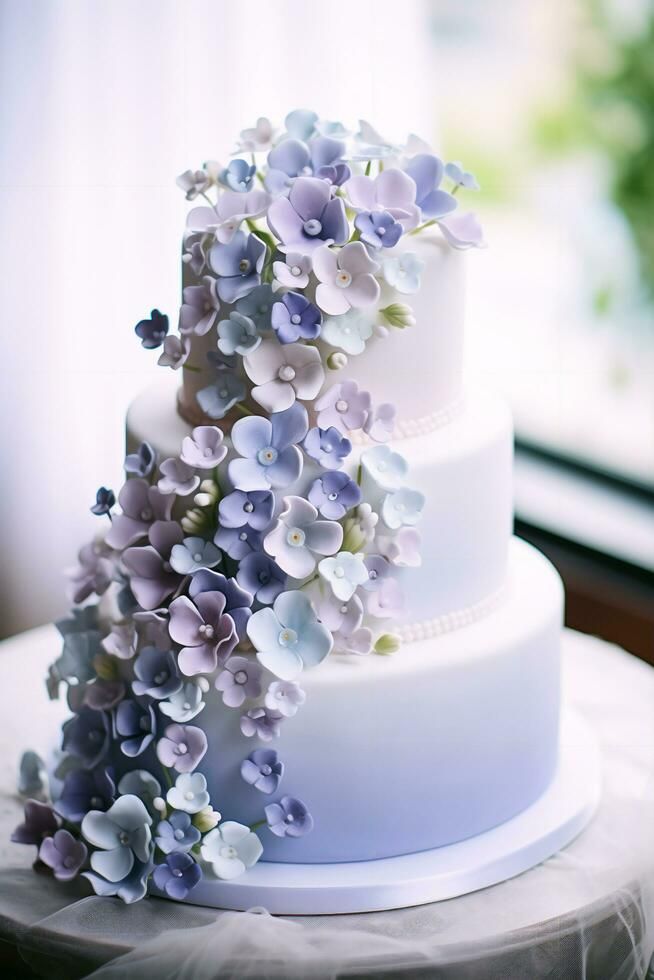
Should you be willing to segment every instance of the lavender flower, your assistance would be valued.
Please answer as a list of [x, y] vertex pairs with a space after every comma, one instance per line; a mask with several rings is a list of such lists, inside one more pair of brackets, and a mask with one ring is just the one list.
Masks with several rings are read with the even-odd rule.
[[103, 595], [109, 587], [113, 579], [114, 571], [114, 562], [112, 558], [110, 549], [105, 546], [103, 542], [94, 541], [83, 546], [78, 553], [78, 566], [67, 571], [67, 575], [70, 580], [70, 585], [68, 592], [71, 601], [77, 604], [82, 602], [92, 594]]
[[181, 460], [189, 466], [201, 469], [212, 469], [219, 465], [227, 454], [227, 448], [224, 443], [223, 433], [218, 427], [202, 425], [194, 428], [191, 435], [184, 438], [182, 445]]
[[355, 210], [369, 213], [386, 212], [402, 225], [406, 233], [418, 225], [421, 214], [420, 208], [416, 203], [416, 184], [410, 175], [395, 168], [388, 168], [375, 177], [356, 175], [349, 179], [344, 188], [346, 196], [350, 204]]
[[296, 444], [304, 438], [307, 430], [307, 414], [304, 407], [294, 404], [284, 412], [274, 413], [270, 419], [254, 416], [237, 420], [232, 429], [231, 436], [234, 449], [242, 458], [230, 461], [228, 471], [230, 479], [237, 489], [248, 492], [288, 486], [299, 478], [302, 468], [302, 456]]
[[60, 823], [52, 807], [48, 804], [31, 799], [26, 801], [24, 809], [24, 822], [16, 827], [11, 836], [12, 842], [23, 844], [33, 844], [40, 848], [42, 841], [52, 836], [58, 830]]
[[146, 610], [152, 610], [160, 606], [163, 600], [177, 589], [180, 580], [179, 576], [172, 568], [170, 561], [172, 548], [183, 541], [183, 534], [179, 524], [173, 522], [155, 521], [148, 534], [149, 544], [143, 547], [130, 547], [123, 554], [123, 562], [130, 576], [130, 586], [140, 606]]
[[277, 791], [284, 772], [284, 765], [278, 758], [277, 752], [271, 749], [255, 749], [241, 764], [240, 772], [244, 781], [258, 790], [266, 794], [271, 794]]
[[133, 658], [136, 652], [137, 637], [135, 628], [133, 622], [127, 622], [125, 623], [114, 623], [112, 630], [102, 641], [102, 647], [105, 652], [120, 659], [127, 660]]
[[179, 853], [186, 853], [201, 840], [201, 834], [193, 825], [190, 815], [184, 812], [174, 811], [167, 819], [160, 821], [156, 829], [155, 843], [164, 854]]
[[182, 686], [182, 681], [177, 670], [175, 657], [172, 651], [162, 651], [152, 647], [145, 647], [139, 654], [134, 663], [134, 670], [135, 678], [132, 683], [132, 688], [137, 697], [146, 695], [156, 700], [163, 700], [178, 692]]
[[301, 579], [306, 577], [314, 571], [317, 563], [317, 555], [331, 555], [338, 551], [343, 539], [343, 528], [335, 522], [318, 520], [318, 510], [308, 501], [298, 496], [292, 495], [284, 498], [284, 509], [281, 513], [274, 528], [265, 536], [264, 545], [266, 552], [274, 558], [281, 569], [294, 578]]
[[118, 496], [118, 501], [123, 513], [114, 517], [105, 539], [108, 545], [117, 550], [121, 550], [146, 536], [154, 521], [169, 521], [172, 512], [173, 500], [169, 495], [163, 494], [156, 487], [152, 487], [143, 479], [130, 479], [122, 487]]
[[297, 838], [308, 834], [313, 828], [313, 819], [306, 806], [300, 800], [285, 795], [278, 803], [272, 803], [265, 807], [266, 821], [271, 832], [279, 837], [288, 837]]
[[226, 597], [221, 591], [198, 593], [193, 600], [185, 596], [178, 597], [170, 604], [170, 623], [169, 628], [172, 639], [183, 647], [178, 656], [179, 670], [188, 677], [201, 673], [212, 673], [220, 663], [224, 663], [238, 642], [234, 620], [226, 611], [227, 601]]
[[366, 593], [366, 610], [368, 614], [376, 618], [396, 618], [404, 609], [404, 595], [398, 582], [393, 577], [387, 577], [382, 581], [380, 586], [377, 590]]
[[187, 362], [190, 352], [190, 340], [186, 337], [179, 337], [172, 335], [168, 335], [163, 342], [163, 352], [159, 357], [157, 362], [159, 366], [169, 367], [174, 370], [181, 368]]
[[225, 663], [225, 668], [217, 677], [215, 683], [216, 689], [222, 692], [223, 703], [229, 707], [240, 707], [246, 699], [253, 699], [261, 695], [261, 669], [257, 663], [244, 657], [232, 657]]
[[329, 520], [339, 520], [353, 507], [358, 505], [361, 500], [361, 492], [356, 483], [349, 478], [347, 474], [341, 471], [331, 471], [314, 481], [308, 493], [308, 499], [317, 509], [322, 516]]
[[270, 557], [262, 552], [251, 552], [241, 560], [237, 575], [238, 584], [262, 604], [270, 605], [285, 587], [286, 581], [286, 575]]
[[371, 212], [361, 211], [356, 215], [354, 223], [356, 228], [360, 233], [362, 241], [374, 248], [391, 248], [395, 246], [402, 234], [403, 230], [401, 223], [394, 218], [387, 210]]
[[252, 596], [237, 584], [234, 579], [228, 579], [220, 573], [208, 570], [202, 570], [193, 576], [189, 589], [190, 598], [194, 600], [200, 595], [209, 592], [219, 592], [225, 596], [225, 611], [233, 620], [238, 637], [244, 638], [246, 624], [251, 614]]
[[456, 209], [457, 201], [452, 195], [440, 188], [440, 184], [444, 173], [444, 167], [442, 161], [437, 157], [431, 154], [421, 153], [412, 158], [406, 168], [406, 173], [414, 180], [416, 187], [416, 202], [421, 211], [423, 220], [434, 220], [443, 217]]
[[311, 257], [300, 253], [290, 252], [285, 256], [285, 261], [273, 261], [273, 272], [276, 279], [282, 286], [293, 289], [304, 289], [309, 283], [309, 278], [312, 267]]
[[271, 741], [274, 737], [278, 737], [280, 733], [280, 724], [283, 716], [279, 712], [262, 707], [256, 707], [248, 710], [240, 719], [240, 726], [242, 734], [246, 737], [256, 737], [265, 742]]
[[241, 528], [219, 528], [214, 537], [214, 542], [222, 551], [235, 560], [239, 561], [252, 552], [260, 551], [262, 546], [262, 533], [244, 524]]
[[104, 711], [97, 711], [87, 707], [82, 707], [80, 712], [64, 723], [63, 730], [62, 746], [64, 751], [75, 757], [84, 768], [91, 769], [95, 768], [108, 752], [110, 734], [108, 717]]
[[180, 309], [178, 329], [182, 336], [205, 336], [215, 323], [220, 306], [216, 288], [217, 284], [216, 280], [210, 276], [204, 276], [201, 285], [186, 286], [183, 290], [183, 302]]
[[315, 403], [319, 428], [327, 428], [332, 426], [344, 433], [362, 428], [367, 420], [371, 406], [370, 393], [360, 390], [354, 381], [347, 380], [328, 389]]
[[195, 492], [201, 480], [194, 472], [194, 468], [180, 459], [170, 458], [161, 462], [159, 467], [161, 475], [157, 485], [160, 491], [165, 494], [175, 493], [181, 496], [187, 496]]
[[390, 403], [382, 403], [374, 408], [370, 413], [364, 426], [364, 430], [375, 442], [386, 443], [391, 439], [394, 431], [396, 415], [396, 409], [394, 405]]
[[91, 770], [75, 769], [69, 772], [65, 778], [60, 798], [55, 802], [55, 810], [64, 818], [74, 823], [79, 823], [89, 810], [108, 810], [115, 798], [115, 785], [109, 770], [102, 767]]
[[96, 491], [96, 502], [90, 509], [93, 514], [97, 516], [103, 516], [108, 515], [116, 503], [114, 491], [103, 486]]
[[233, 159], [229, 164], [220, 174], [219, 181], [234, 192], [244, 193], [252, 189], [256, 168], [255, 164], [249, 164], [245, 159]]
[[235, 490], [220, 501], [218, 510], [220, 526], [224, 528], [240, 528], [246, 525], [258, 531], [264, 531], [270, 524], [274, 509], [274, 494], [268, 490], [258, 490], [247, 492], [240, 490]]
[[302, 294], [289, 291], [283, 295], [281, 302], [277, 302], [273, 305], [271, 322], [280, 343], [287, 344], [295, 342], [301, 339], [314, 339], [319, 336], [322, 320], [322, 316], [317, 307], [306, 299]]
[[281, 197], [271, 203], [268, 213], [268, 224], [281, 243], [279, 248], [283, 252], [300, 252], [307, 255], [326, 242], [333, 242], [340, 245], [347, 241], [349, 229], [343, 201], [338, 197], [332, 197], [330, 187], [325, 181], [311, 177], [298, 177], [291, 188], [288, 198]]
[[147, 349], [155, 349], [161, 346], [168, 332], [169, 326], [168, 316], [156, 309], [152, 309], [150, 318], [139, 321], [135, 328], [135, 333], [141, 340], [142, 346]]
[[247, 234], [239, 230], [227, 244], [217, 243], [213, 245], [209, 253], [209, 264], [218, 277], [217, 289], [220, 299], [226, 303], [232, 303], [248, 294], [259, 284], [266, 253], [266, 245], [253, 234]]
[[148, 477], [156, 465], [157, 456], [155, 451], [151, 445], [147, 442], [142, 442], [134, 453], [126, 455], [124, 463], [124, 468], [126, 472], [141, 477]]
[[332, 315], [343, 314], [353, 307], [358, 309], [374, 305], [380, 296], [380, 287], [374, 275], [379, 269], [379, 264], [371, 258], [363, 242], [352, 242], [344, 246], [339, 252], [326, 246], [316, 249], [313, 255], [313, 270], [319, 282], [316, 292], [316, 303], [326, 313]]
[[279, 413], [291, 407], [297, 398], [302, 401], [315, 399], [324, 381], [324, 371], [319, 351], [314, 346], [297, 343], [281, 345], [274, 340], [264, 340], [256, 350], [245, 358], [244, 365], [248, 377], [254, 382], [255, 386], [252, 390], [252, 397], [268, 412]]
[[304, 441], [303, 446], [306, 453], [323, 467], [332, 470], [339, 469], [342, 465], [343, 461], [351, 452], [352, 444], [336, 427], [332, 426], [324, 429], [316, 427], [309, 431]]
[[60, 829], [55, 832], [53, 836], [44, 839], [39, 850], [39, 859], [46, 865], [52, 869], [55, 878], [60, 881], [70, 881], [76, 876], [86, 860], [88, 852], [84, 843], [78, 840], [68, 830]]
[[185, 899], [191, 891], [195, 888], [202, 878], [202, 872], [199, 866], [189, 854], [176, 852], [168, 855], [163, 863], [155, 867], [153, 874], [153, 880], [156, 887], [170, 898], [181, 901]]
[[133, 759], [143, 753], [152, 742], [156, 733], [156, 717], [152, 703], [140, 704], [133, 700], [126, 699], [119, 704], [115, 710], [113, 719], [114, 729], [114, 737], [120, 741], [121, 752]]
[[208, 745], [206, 736], [202, 729], [193, 726], [174, 723], [166, 728], [163, 736], [157, 743], [156, 750], [159, 761], [167, 768], [172, 768], [181, 773], [193, 772], [206, 753]]

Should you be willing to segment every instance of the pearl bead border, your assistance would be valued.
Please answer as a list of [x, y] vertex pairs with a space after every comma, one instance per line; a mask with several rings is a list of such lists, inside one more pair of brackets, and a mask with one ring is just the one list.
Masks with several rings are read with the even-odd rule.
[[[461, 416], [465, 408], [465, 398], [461, 398], [428, 415], [413, 419], [400, 420], [396, 423], [390, 442], [429, 434], [447, 425]], [[353, 444], [369, 445], [373, 442], [367, 434], [360, 430], [347, 434]]]
[[432, 619], [414, 623], [405, 624], [398, 627], [397, 632], [403, 643], [409, 643], [432, 639], [453, 631], [473, 624], [485, 618], [499, 607], [506, 596], [507, 590], [505, 586], [495, 593], [468, 607], [448, 613]]

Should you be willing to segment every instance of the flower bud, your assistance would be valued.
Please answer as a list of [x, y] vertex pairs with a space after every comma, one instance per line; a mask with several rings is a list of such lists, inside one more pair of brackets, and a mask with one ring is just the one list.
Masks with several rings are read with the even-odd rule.
[[376, 642], [374, 648], [375, 653], [382, 655], [390, 655], [398, 651], [401, 645], [400, 637], [395, 634], [387, 633], [381, 635]]
[[221, 818], [221, 814], [210, 806], [208, 806], [196, 814], [192, 820], [193, 825], [203, 834], [213, 829], [219, 822]]
[[180, 522], [182, 527], [185, 532], [192, 535], [203, 529], [205, 525], [205, 515], [199, 510], [195, 509], [191, 509], [182, 517]]
[[340, 370], [346, 367], [348, 363], [348, 359], [345, 353], [338, 351], [339, 352], [334, 352], [329, 355], [326, 362], [327, 366], [330, 370]]
[[401, 329], [415, 325], [415, 318], [411, 307], [402, 303], [393, 303], [380, 311], [389, 325]]
[[213, 502], [211, 495], [207, 493], [197, 493], [194, 498], [194, 502], [197, 507], [206, 507], [210, 506]]
[[93, 666], [99, 678], [103, 680], [113, 680], [118, 678], [118, 664], [115, 657], [102, 653], [98, 653], [93, 659]]

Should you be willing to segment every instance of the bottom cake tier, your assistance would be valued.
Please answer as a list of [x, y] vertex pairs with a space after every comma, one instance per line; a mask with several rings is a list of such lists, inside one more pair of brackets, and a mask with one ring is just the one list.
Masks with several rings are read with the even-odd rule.
[[[393, 657], [332, 656], [318, 668], [301, 675], [308, 702], [284, 727], [275, 747], [285, 762], [284, 793], [303, 798], [316, 820], [312, 833], [298, 839], [278, 838], [263, 828], [264, 861], [302, 863], [365, 861], [432, 849], [477, 835], [513, 817], [534, 802], [547, 789], [556, 769], [559, 733], [559, 669], [563, 592], [557, 572], [539, 552], [517, 539], [512, 542], [507, 587], [495, 608], [477, 621], [445, 633], [405, 644]], [[261, 799], [239, 776], [244, 750], [238, 712], [227, 711], [214, 696], [201, 715], [212, 749], [202, 765], [213, 803], [227, 818], [250, 824], [260, 818]]]

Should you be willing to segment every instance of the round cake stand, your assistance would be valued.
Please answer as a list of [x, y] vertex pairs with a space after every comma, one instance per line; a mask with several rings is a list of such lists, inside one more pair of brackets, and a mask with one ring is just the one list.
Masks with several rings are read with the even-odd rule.
[[[499, 883], [534, 867], [571, 842], [586, 826], [596, 810], [600, 795], [600, 755], [594, 735], [576, 714], [565, 712], [562, 722], [559, 765], [551, 785], [537, 801], [514, 818], [478, 836], [436, 849], [375, 861], [332, 864], [300, 864], [260, 862], [243, 877], [232, 881], [204, 878], [187, 900], [195, 904], [240, 912], [260, 906], [272, 914], [305, 915], [369, 912], [401, 908], [450, 899]], [[151, 893], [166, 897], [153, 887]]]

